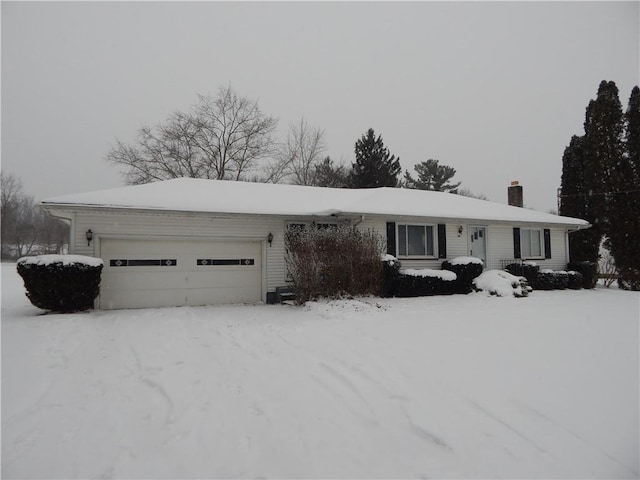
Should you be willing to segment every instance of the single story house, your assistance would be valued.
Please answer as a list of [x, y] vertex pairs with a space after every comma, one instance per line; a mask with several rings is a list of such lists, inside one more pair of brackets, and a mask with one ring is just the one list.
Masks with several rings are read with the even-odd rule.
[[587, 221], [446, 193], [395, 188], [347, 189], [181, 178], [153, 183], [50, 198], [40, 204], [52, 216], [68, 221], [71, 228], [70, 253], [102, 258], [104, 262], [100, 295], [96, 307], [106, 309], [275, 301], [276, 288], [286, 286], [284, 231], [290, 224], [321, 225], [344, 223], [378, 232], [386, 239], [387, 251], [397, 257], [406, 268], [439, 268], [444, 260], [459, 256], [482, 257], [487, 269], [501, 269], [508, 260], [523, 259], [535, 261], [545, 268], [565, 269], [568, 259], [568, 235], [573, 231], [590, 227]]

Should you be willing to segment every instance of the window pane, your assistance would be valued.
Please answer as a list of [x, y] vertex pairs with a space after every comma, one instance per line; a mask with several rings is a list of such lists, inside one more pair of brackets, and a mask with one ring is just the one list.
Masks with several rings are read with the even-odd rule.
[[434, 231], [433, 226], [427, 226], [426, 229], [426, 251], [427, 255], [432, 256], [434, 255]]
[[527, 229], [521, 229], [521, 257], [526, 258], [531, 257], [531, 230]]
[[537, 229], [521, 229], [521, 253], [523, 258], [534, 257], [542, 257], [542, 251], [541, 230]]
[[406, 256], [407, 254], [406, 241], [406, 225], [398, 225], [398, 255], [402, 256]]
[[425, 233], [425, 226], [407, 225], [408, 249], [408, 255], [424, 256], [426, 253], [425, 246], [426, 242]]
[[541, 257], [541, 247], [540, 234], [540, 230], [530, 230], [531, 246], [531, 256]]

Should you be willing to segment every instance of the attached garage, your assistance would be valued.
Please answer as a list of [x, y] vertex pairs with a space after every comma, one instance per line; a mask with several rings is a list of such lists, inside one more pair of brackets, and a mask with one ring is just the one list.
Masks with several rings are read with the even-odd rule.
[[262, 300], [262, 241], [228, 241], [212, 240], [140, 238], [134, 239], [102, 238], [100, 244], [100, 255], [104, 262], [99, 302], [101, 309], [139, 308], [188, 305], [192, 306], [225, 303], [254, 303]]

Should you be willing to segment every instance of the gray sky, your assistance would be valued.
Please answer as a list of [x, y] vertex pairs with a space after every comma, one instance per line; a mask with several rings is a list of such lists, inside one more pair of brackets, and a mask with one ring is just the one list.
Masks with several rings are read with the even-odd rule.
[[317, 2], [230, 2], [2, 2], [2, 170], [22, 178], [26, 191], [37, 199], [123, 185], [122, 176], [103, 159], [116, 138], [130, 143], [142, 124], [155, 125], [177, 109], [189, 109], [198, 94], [215, 94], [220, 86], [230, 85], [242, 95], [259, 100], [262, 111], [279, 118], [279, 134], [284, 137], [289, 124], [304, 116], [309, 123], [324, 129], [329, 154], [335, 161], [354, 162], [353, 143], [371, 126], [406, 170], [431, 157], [455, 168], [462, 185], [495, 201], [506, 203], [506, 189], [512, 179], [524, 185], [525, 205], [543, 211], [555, 208], [563, 151], [573, 134], [582, 134], [585, 109], [602, 79], [616, 81], [624, 109], [633, 86], [639, 83], [640, 2]]

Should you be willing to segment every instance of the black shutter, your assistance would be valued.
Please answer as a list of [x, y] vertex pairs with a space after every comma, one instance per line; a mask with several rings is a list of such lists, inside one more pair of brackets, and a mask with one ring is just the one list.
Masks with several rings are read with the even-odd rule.
[[441, 259], [447, 259], [446, 240], [446, 224], [438, 224], [438, 257]]
[[396, 226], [395, 222], [387, 222], [386, 226], [387, 234], [387, 253], [391, 255], [396, 256]]
[[551, 240], [550, 229], [544, 229], [544, 242], [545, 254], [545, 258], [548, 259], [552, 258], [551, 255]]
[[515, 259], [520, 259], [521, 257], [521, 251], [520, 232], [520, 228], [514, 226], [513, 231], [514, 256]]

